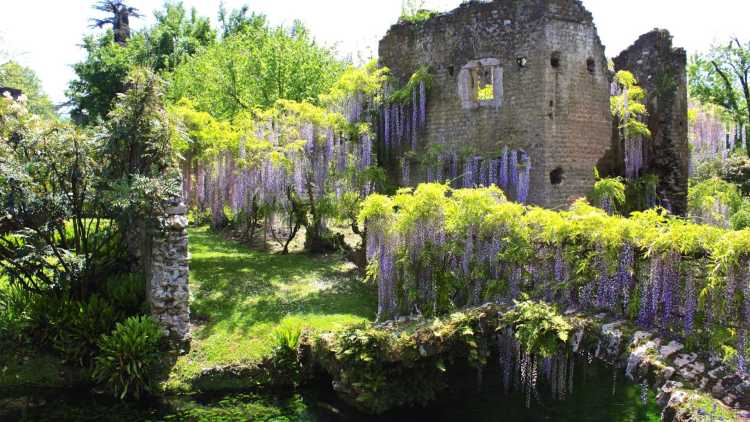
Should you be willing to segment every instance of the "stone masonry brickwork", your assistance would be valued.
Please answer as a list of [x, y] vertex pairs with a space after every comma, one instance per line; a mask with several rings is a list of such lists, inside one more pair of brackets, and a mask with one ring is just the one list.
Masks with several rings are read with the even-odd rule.
[[[396, 84], [402, 87], [420, 66], [430, 66], [433, 79], [427, 105], [427, 122], [419, 137], [416, 156], [424, 156], [436, 145], [440, 145], [443, 152], [461, 157], [478, 156], [493, 159], [499, 157], [504, 146], [527, 153], [531, 162], [528, 202], [547, 207], [561, 207], [572, 199], [590, 193], [594, 182], [593, 169], [608, 157], [617, 157], [612, 152], [612, 121], [609, 102], [611, 74], [592, 16], [578, 0], [497, 0], [466, 2], [456, 9], [419, 23], [399, 23], [391, 27], [379, 45], [380, 64], [390, 69]], [[491, 101], [467, 102], [467, 70], [483, 62], [490, 63], [500, 87], [494, 87], [495, 98]], [[682, 112], [681, 105], [676, 101], [668, 116], [661, 103], [652, 105], [654, 123], [660, 144], [682, 145], [682, 131], [666, 131], [671, 122], [660, 124], [658, 119], [671, 118]], [[647, 66], [656, 71], [672, 66], [679, 59], [671, 50], [666, 54], [663, 43], [635, 69], [638, 77]], [[669, 174], [672, 179], [682, 181], [682, 164], [671, 163], [658, 174]], [[684, 89], [684, 67], [677, 66], [672, 70], [679, 85], [671, 96], [677, 98]], [[425, 168], [412, 168], [412, 180], [427, 180]], [[398, 173], [396, 163], [386, 163], [392, 177]], [[672, 155], [682, 157], [682, 152], [675, 149]], [[653, 164], [665, 165], [664, 160], [655, 160]], [[680, 185], [667, 181], [666, 185]]]
[[152, 316], [164, 329], [166, 333], [173, 342], [185, 344], [190, 341], [189, 328], [189, 303], [188, 240], [187, 231], [188, 221], [186, 215], [187, 209], [184, 204], [180, 203], [166, 209], [165, 215], [158, 217], [157, 228], [151, 232], [151, 251], [147, 271], [148, 288], [147, 294]]
[[[688, 106], [686, 73], [687, 57], [685, 49], [673, 47], [671, 35], [666, 30], [655, 30], [641, 36], [634, 44], [614, 59], [615, 70], [629, 70], [634, 74], [647, 94], [646, 104], [648, 113], [647, 123], [653, 137], [644, 144], [646, 163], [646, 168], [658, 175], [660, 183], [657, 190], [661, 197], [667, 200], [666, 204], [674, 213], [682, 215], [686, 212], [689, 169], [689, 151], [687, 114]], [[619, 140], [615, 140], [614, 145], [620, 145]], [[623, 162], [621, 156], [617, 163]]]

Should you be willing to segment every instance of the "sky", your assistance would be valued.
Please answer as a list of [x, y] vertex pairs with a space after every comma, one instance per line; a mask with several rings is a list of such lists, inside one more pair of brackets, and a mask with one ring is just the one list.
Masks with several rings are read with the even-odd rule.
[[[34, 69], [41, 78], [45, 90], [55, 103], [64, 102], [66, 85], [74, 76], [71, 65], [84, 59], [84, 52], [80, 46], [83, 35], [102, 31], [90, 28], [90, 18], [101, 15], [91, 7], [95, 0], [0, 0], [0, 62], [10, 58]], [[608, 56], [614, 56], [634, 42], [638, 36], [656, 27], [667, 29], [674, 35], [675, 45], [683, 47], [690, 53], [705, 51], [714, 43], [723, 42], [733, 35], [745, 41], [750, 41], [750, 26], [745, 22], [750, 13], [750, 0], [640, 0], [583, 0], [584, 5], [591, 11]], [[403, 0], [223, 0], [227, 11], [247, 3], [253, 11], [265, 13], [273, 24], [288, 24], [300, 18], [310, 29], [319, 42], [336, 46], [341, 57], [368, 58], [376, 55], [378, 41], [398, 18]], [[164, 0], [131, 0], [126, 3], [139, 9], [145, 17], [130, 22], [135, 29], [154, 24], [153, 10], [160, 8]], [[195, 7], [202, 16], [210, 16], [212, 23], [216, 23], [220, 0], [182, 0], [187, 7]], [[446, 12], [459, 5], [462, 0], [425, 0], [425, 7]]]

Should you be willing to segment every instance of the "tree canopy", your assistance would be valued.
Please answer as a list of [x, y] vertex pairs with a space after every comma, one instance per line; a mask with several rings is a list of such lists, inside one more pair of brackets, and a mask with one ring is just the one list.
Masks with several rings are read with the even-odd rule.
[[693, 56], [688, 70], [690, 95], [701, 102], [715, 104], [724, 108], [735, 120], [739, 125], [747, 125], [750, 120], [750, 61], [750, 43], [743, 44], [739, 39], [733, 38], [728, 44], [713, 46], [707, 54], [697, 54]]
[[83, 47], [88, 54], [85, 60], [73, 66], [77, 78], [70, 82], [67, 93], [71, 100], [73, 118], [84, 124], [92, 124], [104, 118], [110, 112], [117, 94], [125, 91], [124, 80], [129, 71], [135, 66], [146, 66], [157, 72], [164, 73], [170, 71], [203, 47], [214, 43], [216, 35], [208, 18], [198, 16], [194, 9], [188, 12], [180, 2], [165, 4], [164, 8], [155, 12], [156, 23], [150, 28], [131, 34], [129, 30], [124, 34], [115, 28], [97, 36], [87, 36], [83, 41]]
[[44, 92], [42, 88], [42, 84], [39, 78], [32, 69], [25, 67], [14, 61], [9, 61], [0, 65], [0, 86], [10, 87], [20, 89], [27, 98], [26, 104], [30, 113], [41, 115], [47, 117], [51, 117], [55, 115], [54, 107], [52, 102]]
[[240, 15], [233, 15], [225, 29], [229, 35], [177, 67], [171, 77], [170, 98], [175, 101], [181, 98], [189, 98], [199, 110], [211, 112], [215, 117], [230, 118], [243, 111], [271, 107], [280, 99], [317, 102], [320, 95], [330, 88], [344, 69], [344, 64], [337, 60], [332, 49], [317, 44], [308, 31], [299, 21], [290, 28], [272, 27], [264, 23], [263, 19], [256, 16], [248, 21]]

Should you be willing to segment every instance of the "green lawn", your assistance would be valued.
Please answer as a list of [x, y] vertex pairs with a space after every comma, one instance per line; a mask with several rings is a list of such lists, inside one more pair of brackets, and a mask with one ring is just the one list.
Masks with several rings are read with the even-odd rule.
[[191, 314], [193, 339], [190, 352], [178, 359], [165, 386], [167, 390], [187, 388], [191, 379], [205, 368], [235, 363], [254, 363], [270, 353], [273, 347], [273, 332], [276, 327], [286, 324], [297, 325], [323, 331], [340, 329], [348, 325], [375, 319], [376, 301], [374, 290], [363, 283], [352, 267], [336, 254], [328, 256], [311, 256], [297, 251], [289, 255], [251, 250], [237, 242], [227, 240], [204, 227], [190, 229], [189, 234], [191, 259], [190, 264]]

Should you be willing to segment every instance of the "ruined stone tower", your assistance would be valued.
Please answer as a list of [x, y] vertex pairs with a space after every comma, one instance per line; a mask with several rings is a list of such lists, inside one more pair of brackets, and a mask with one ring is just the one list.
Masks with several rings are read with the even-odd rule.
[[[451, 180], [454, 186], [486, 185], [498, 180], [508, 195], [513, 199], [552, 208], [563, 206], [572, 199], [590, 193], [594, 182], [593, 168], [599, 165], [614, 169], [605, 160], [619, 158], [611, 150], [613, 145], [610, 100], [611, 73], [592, 16], [578, 0], [496, 0], [467, 2], [454, 10], [417, 23], [400, 22], [392, 26], [379, 45], [380, 64], [389, 68], [396, 86], [404, 86], [417, 68], [428, 66], [433, 77], [426, 107], [427, 118], [410, 146], [400, 146], [383, 161], [391, 178], [401, 185], [434, 180]], [[381, 115], [381, 137], [384, 131]]]

